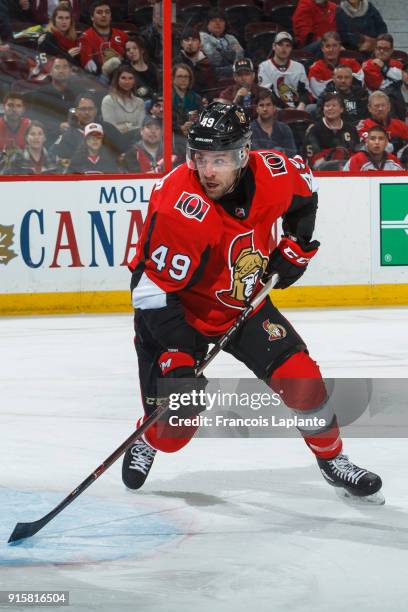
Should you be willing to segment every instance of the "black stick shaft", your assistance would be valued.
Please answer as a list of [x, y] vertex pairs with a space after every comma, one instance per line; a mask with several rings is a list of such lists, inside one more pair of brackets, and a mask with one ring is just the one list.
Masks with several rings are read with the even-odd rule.
[[[7, 543], [12, 543], [32, 536], [39, 531], [78, 497], [98, 478], [138, 439], [143, 435], [145, 431], [158, 421], [168, 408], [168, 404], [164, 403], [155, 410], [110, 456], [59, 504], [45, 516], [38, 520], [28, 523], [17, 523]], [[239, 316], [234, 323], [224, 335], [213, 347], [204, 358], [197, 371], [197, 376], [201, 375], [204, 370], [213, 360], [220, 351], [226, 346], [232, 337], [247, 319], [253, 311], [266, 297], [272, 288], [275, 279], [273, 277], [258, 293], [251, 302]]]

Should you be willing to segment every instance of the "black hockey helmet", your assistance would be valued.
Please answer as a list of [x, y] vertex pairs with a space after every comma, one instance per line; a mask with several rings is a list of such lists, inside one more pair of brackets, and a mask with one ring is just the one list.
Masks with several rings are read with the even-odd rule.
[[218, 102], [212, 102], [201, 112], [197, 121], [193, 124], [188, 133], [187, 140], [187, 163], [189, 167], [195, 169], [194, 155], [196, 151], [236, 151], [241, 159], [245, 158], [243, 152], [245, 148], [250, 148], [250, 143], [252, 134], [247, 116], [242, 108], [234, 104], [225, 104]]

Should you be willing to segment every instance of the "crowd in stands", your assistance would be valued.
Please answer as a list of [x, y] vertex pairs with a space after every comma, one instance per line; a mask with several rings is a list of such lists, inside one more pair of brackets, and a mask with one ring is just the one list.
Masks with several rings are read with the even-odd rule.
[[[394, 41], [378, 9], [369, 0], [240, 0], [174, 0], [176, 17], [173, 27], [172, 71], [173, 167], [184, 160], [187, 132], [205, 105], [214, 100], [241, 105], [251, 120], [254, 149], [277, 149], [289, 155], [304, 154], [313, 169], [355, 171], [408, 169], [408, 54], [394, 49]], [[89, 3], [81, 0], [0, 0], [0, 174], [79, 173], [163, 173], [163, 108], [162, 81], [171, 75], [163, 75], [162, 8], [161, 0], [97, 0]]]

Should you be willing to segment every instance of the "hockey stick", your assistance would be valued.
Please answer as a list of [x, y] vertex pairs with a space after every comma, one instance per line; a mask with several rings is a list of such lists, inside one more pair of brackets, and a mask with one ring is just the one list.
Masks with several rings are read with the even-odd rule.
[[[52, 510], [42, 518], [36, 521], [25, 523], [17, 523], [8, 541], [9, 544], [33, 536], [61, 512], [80, 495], [100, 476], [138, 439], [156, 422], [159, 420], [168, 409], [168, 403], [163, 403], [161, 406], [157, 407], [151, 415], [93, 472], [59, 504]], [[234, 323], [203, 359], [198, 368], [196, 376], [200, 376], [204, 370], [213, 360], [216, 356], [228, 343], [232, 337], [248, 318], [253, 311], [266, 297], [277, 281], [277, 275], [271, 276], [271, 278], [251, 301], [249, 305], [243, 310]]]

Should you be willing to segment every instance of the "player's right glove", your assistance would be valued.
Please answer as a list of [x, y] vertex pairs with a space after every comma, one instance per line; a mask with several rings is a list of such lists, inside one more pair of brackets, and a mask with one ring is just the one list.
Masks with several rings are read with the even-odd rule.
[[309, 243], [304, 243], [296, 241], [290, 237], [284, 236], [271, 254], [262, 280], [265, 282], [275, 273], [279, 274], [279, 279], [274, 288], [278, 288], [283, 289], [295, 283], [305, 272], [310, 260], [317, 252], [320, 245], [319, 241], [315, 240]]
[[205, 401], [199, 401], [199, 394], [201, 390], [205, 390], [208, 380], [202, 375], [196, 378], [195, 364], [195, 360], [192, 355], [184, 351], [172, 350], [168, 350], [160, 355], [158, 362], [161, 369], [163, 378], [168, 382], [164, 395], [173, 394], [192, 394], [195, 390], [197, 393], [192, 396], [191, 402], [181, 406], [177, 410], [177, 416], [181, 418], [189, 417], [194, 417], [206, 409]]

